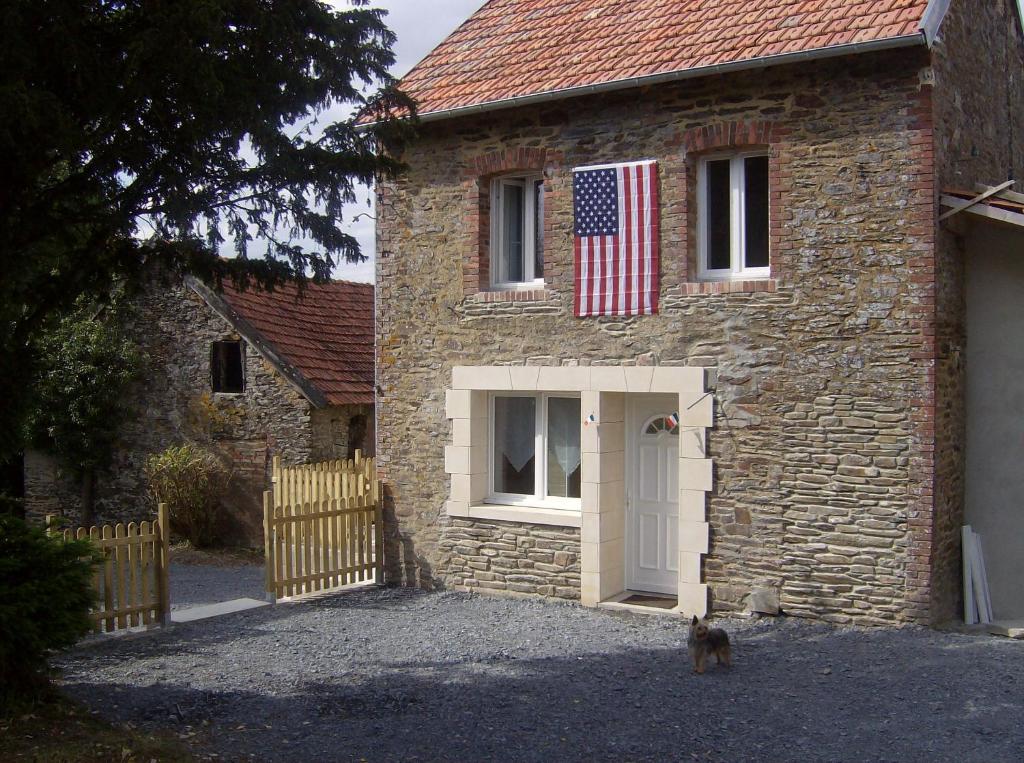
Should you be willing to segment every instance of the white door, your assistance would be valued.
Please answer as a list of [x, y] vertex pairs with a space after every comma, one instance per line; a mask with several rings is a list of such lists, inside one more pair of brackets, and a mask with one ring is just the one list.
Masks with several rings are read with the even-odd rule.
[[627, 448], [630, 452], [626, 525], [627, 587], [631, 590], [657, 592], [675, 595], [678, 591], [678, 517], [679, 429], [668, 422], [669, 416], [677, 412], [678, 397], [673, 395], [646, 395], [630, 397], [630, 408], [627, 420]]

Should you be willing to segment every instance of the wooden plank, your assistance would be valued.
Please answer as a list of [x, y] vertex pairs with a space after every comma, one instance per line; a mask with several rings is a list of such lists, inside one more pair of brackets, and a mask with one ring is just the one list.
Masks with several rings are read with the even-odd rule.
[[319, 483], [315, 482], [313, 488], [313, 492], [317, 499], [310, 504], [310, 525], [311, 535], [310, 540], [311, 562], [311, 572], [316, 579], [312, 585], [312, 591], [323, 590], [322, 577], [323, 569], [321, 565], [321, 538], [320, 527], [321, 521], [319, 499]]
[[[308, 500], [303, 504], [304, 520], [302, 525], [303, 533], [303, 542], [302, 546], [303, 554], [303, 567], [304, 573], [307, 577], [314, 574], [313, 565], [312, 518], [312, 505]], [[303, 592], [306, 593], [316, 590], [306, 585]]]
[[986, 605], [985, 592], [985, 572], [980, 553], [980, 548], [979, 536], [972, 530], [970, 535], [971, 551], [971, 561], [974, 593], [980, 622], [986, 624], [991, 622], [991, 613]]
[[[136, 568], [139, 564], [138, 556], [140, 547], [137, 541], [138, 528], [136, 523], [130, 522], [127, 526], [127, 536], [131, 542], [125, 548], [127, 568], [127, 586], [125, 599], [129, 607], [141, 606], [141, 601], [138, 597], [138, 573]], [[128, 627], [134, 627], [141, 624], [141, 620], [133, 616], [128, 617]]]
[[[351, 512], [346, 517], [347, 524], [348, 542], [346, 565], [351, 571], [346, 577], [346, 581], [349, 585], [355, 583], [357, 579], [354, 572], [356, 563], [357, 525], [356, 512]], [[346, 500], [346, 508], [356, 508], [354, 496], [349, 496]]]
[[[366, 506], [358, 502], [358, 499], [350, 498], [349, 500], [356, 501], [355, 505], [350, 508], [336, 509], [327, 510], [322, 513], [323, 516], [327, 516], [351, 514], [355, 514], [365, 510]], [[275, 516], [273, 522], [275, 527], [281, 527], [287, 524], [299, 525], [304, 523], [308, 520], [303, 513], [298, 515], [282, 517]]]
[[[128, 628], [128, 620], [126, 616], [120, 613], [124, 609], [130, 606], [126, 598], [126, 558], [128, 549], [126, 544], [121, 543], [116, 545], [114, 549], [115, 583], [115, 609], [118, 614], [117, 628]], [[114, 530], [114, 538], [121, 539], [126, 538], [126, 529], [123, 523], [116, 523]]]
[[[153, 571], [152, 559], [153, 553], [153, 545], [151, 541], [141, 542], [139, 555], [140, 571], [140, 595], [142, 602], [146, 605], [142, 614], [142, 625], [147, 626], [152, 624], [154, 582], [151, 578]], [[144, 536], [150, 534], [152, 522], [144, 521], [139, 526], [140, 534]]]
[[158, 603], [158, 614], [161, 625], [169, 625], [170, 605], [169, 582], [169, 546], [170, 540], [169, 513], [166, 503], [161, 503], [158, 507], [158, 517], [159, 539], [156, 543], [157, 557]]
[[[293, 522], [287, 522], [282, 525], [284, 532], [284, 556], [285, 564], [283, 579], [291, 578], [295, 575], [294, 542]], [[290, 518], [290, 514], [294, 513], [294, 504], [285, 504], [280, 507], [282, 518]], [[291, 586], [287, 586], [284, 591], [284, 596], [291, 597], [295, 591]]]
[[[958, 200], [956, 204], [950, 205], [951, 209], [939, 216], [938, 221], [941, 222], [958, 213], [968, 209], [1014, 184], [1015, 180], [1008, 180], [998, 186], [990, 187], [985, 191], [966, 201]], [[951, 198], [945, 196], [942, 198]]]
[[980, 575], [979, 615], [982, 623], [989, 624], [993, 621], [993, 617], [990, 594], [987, 577], [987, 570], [980, 535], [972, 531], [975, 549], [974, 558], [976, 560]]
[[[107, 613], [112, 613], [115, 609], [115, 604], [113, 596], [114, 590], [113, 550], [105, 548], [103, 566], [103, 610]], [[115, 630], [115, 620], [111, 617], [105, 617], [104, 622], [104, 629], [109, 632]], [[100, 538], [108, 538], [113, 537], [113, 528], [106, 524], [100, 532]]]
[[[274, 534], [275, 530], [273, 520], [273, 494], [269, 491], [264, 491], [263, 496], [264, 524], [265, 576], [265, 589], [266, 595], [272, 603], [276, 598], [275, 572], [276, 568]], [[275, 470], [277, 469], [276, 462], [277, 457], [275, 457]]]
[[961, 532], [962, 548], [962, 570], [964, 597], [964, 623], [970, 625], [978, 623], [977, 607], [974, 596], [972, 565], [972, 556], [973, 552], [971, 538], [971, 529], [970, 525], [964, 525]]
[[[997, 196], [1016, 203], [1024, 203], [1024, 194], [1023, 194], [1006, 189], [998, 193]], [[974, 189], [978, 192], [984, 192], [986, 191], [991, 187], [977, 182]]]
[[[330, 533], [330, 524], [328, 520], [321, 511], [318, 515], [317, 520], [320, 530], [320, 544], [319, 548], [320, 562], [320, 567], [322, 575], [321, 584], [321, 589], [327, 589], [333, 587], [329, 555]], [[326, 497], [326, 488], [324, 491], [325, 496], [321, 508], [330, 508], [330, 503]]]

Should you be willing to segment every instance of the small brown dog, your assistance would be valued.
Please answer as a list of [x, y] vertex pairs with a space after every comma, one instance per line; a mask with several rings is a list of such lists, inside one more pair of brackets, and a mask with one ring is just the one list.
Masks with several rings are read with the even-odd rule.
[[723, 664], [727, 667], [731, 667], [731, 650], [728, 634], [721, 628], [710, 628], [705, 620], [694, 616], [689, 628], [688, 645], [689, 652], [694, 664], [694, 671], [699, 674], [704, 673], [706, 657], [710, 654], [714, 654], [718, 664]]

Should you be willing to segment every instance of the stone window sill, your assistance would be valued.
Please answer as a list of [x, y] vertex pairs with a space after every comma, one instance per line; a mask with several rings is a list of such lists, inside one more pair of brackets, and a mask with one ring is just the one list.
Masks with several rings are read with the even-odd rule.
[[778, 282], [774, 279], [757, 279], [755, 280], [733, 280], [690, 282], [681, 284], [683, 295], [689, 295], [767, 292], [776, 292]]
[[506, 521], [528, 524], [545, 525], [580, 528], [582, 524], [582, 517], [579, 511], [540, 508], [534, 507], [485, 504], [460, 505], [455, 502], [448, 502], [448, 515], [456, 518]]
[[482, 291], [470, 296], [470, 300], [481, 303], [547, 301], [551, 296], [552, 292], [545, 288], [539, 288]]

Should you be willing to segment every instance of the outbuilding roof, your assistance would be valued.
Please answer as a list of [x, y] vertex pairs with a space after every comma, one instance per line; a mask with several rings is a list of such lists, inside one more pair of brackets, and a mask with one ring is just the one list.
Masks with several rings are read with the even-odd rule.
[[374, 288], [372, 284], [336, 281], [319, 284], [308, 283], [302, 291], [294, 284], [278, 287], [272, 292], [249, 289], [243, 292], [226, 283], [221, 292], [216, 292], [192, 279], [189, 284], [250, 343], [315, 405], [374, 404]]
[[463, 110], [523, 102], [547, 94], [571, 95], [618, 84], [624, 88], [672, 76], [698, 75], [731, 65], [735, 68], [796, 60], [823, 52], [833, 55], [875, 48], [923, 44], [933, 35], [949, 2], [944, 0], [681, 0], [490, 0], [401, 79], [401, 88], [418, 101], [421, 118], [436, 118]]

